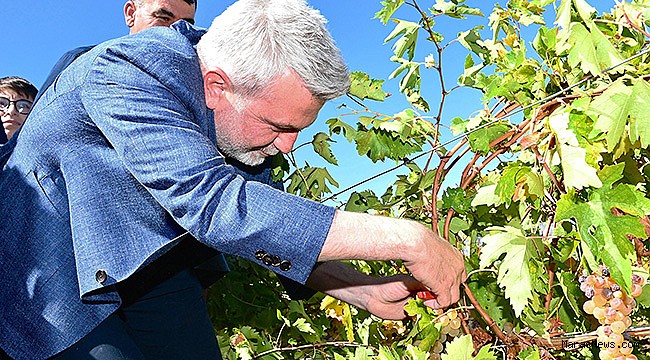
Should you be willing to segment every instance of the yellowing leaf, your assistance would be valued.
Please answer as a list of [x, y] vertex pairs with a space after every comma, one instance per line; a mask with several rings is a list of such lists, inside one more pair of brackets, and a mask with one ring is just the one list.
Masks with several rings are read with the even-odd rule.
[[532, 295], [533, 288], [531, 275], [529, 269], [529, 263], [531, 259], [538, 257], [536, 251], [534, 239], [529, 239], [518, 229], [507, 226], [505, 227], [491, 227], [486, 230], [496, 232], [486, 236], [482, 239], [485, 244], [481, 251], [480, 258], [480, 264], [481, 268], [485, 268], [497, 260], [505, 254], [502, 261], [498, 266], [498, 281], [500, 286], [505, 289], [505, 295], [510, 301], [516, 316], [519, 317]]
[[336, 299], [329, 296], [326, 296], [321, 302], [320, 309], [325, 311], [327, 316], [342, 322], [345, 328], [347, 338], [350, 342], [354, 341], [354, 330], [353, 326], [351, 310], [349, 304]]
[[561, 160], [561, 164], [564, 176], [564, 185], [568, 188], [582, 189], [589, 186], [599, 188], [602, 184], [595, 169], [587, 164], [586, 159], [586, 150], [579, 145], [577, 138], [573, 131], [568, 128], [569, 120], [569, 114], [564, 112], [550, 116], [548, 122], [557, 139], [559, 147], [559, 153]]

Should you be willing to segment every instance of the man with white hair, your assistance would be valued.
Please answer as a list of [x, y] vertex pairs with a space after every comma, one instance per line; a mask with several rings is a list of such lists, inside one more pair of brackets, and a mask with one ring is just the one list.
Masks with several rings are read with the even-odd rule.
[[[282, 192], [270, 185], [270, 155], [291, 150], [298, 132], [314, 122], [323, 103], [347, 92], [349, 73], [325, 26], [325, 19], [302, 0], [239, 0], [218, 17], [206, 34], [181, 21], [170, 28], [158, 27], [98, 45], [73, 63], [35, 106], [0, 177], [0, 191], [12, 191], [13, 197], [0, 204], [0, 211], [7, 221], [0, 222], [0, 285], [4, 291], [0, 295], [0, 347], [14, 358], [99, 359], [133, 359], [156, 358], [219, 359], [220, 355], [201, 294], [202, 284], [195, 266], [218, 272], [224, 268], [214, 256], [224, 252], [249, 259], [290, 280], [288, 284], [305, 284], [387, 319], [404, 319], [403, 305], [419, 290], [429, 290], [438, 296], [424, 303], [435, 308], [445, 307], [459, 300], [459, 286], [466, 276], [462, 254], [423, 225], [410, 221], [346, 212]], [[384, 278], [369, 277], [338, 261], [349, 259], [381, 260], [402, 259], [411, 274]]]

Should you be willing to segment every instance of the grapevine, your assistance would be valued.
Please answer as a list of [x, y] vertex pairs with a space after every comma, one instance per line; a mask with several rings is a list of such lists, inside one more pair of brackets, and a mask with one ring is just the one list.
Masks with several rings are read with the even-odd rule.
[[[464, 253], [469, 277], [462, 287], [463, 297], [453, 308], [439, 312], [425, 307], [421, 299], [410, 300], [405, 310], [412, 319], [401, 322], [386, 322], [318, 295], [307, 301], [287, 300], [278, 284], [270, 294], [253, 285], [257, 317], [253, 320], [232, 310], [242, 305], [226, 295], [219, 299], [229, 311], [216, 309], [217, 318], [243, 319], [218, 330], [225, 355], [233, 359], [275, 354], [277, 358], [421, 359], [618, 359], [646, 359], [650, 297], [647, 286], [650, 226], [650, 98], [650, 3], [645, 0], [612, 1], [609, 8], [588, 0], [499, 0], [488, 14], [471, 0], [382, 0], [377, 17], [387, 28], [386, 41], [391, 48], [395, 70], [386, 82], [359, 71], [352, 72], [351, 105], [341, 105], [341, 116], [327, 120], [328, 132], [315, 133], [314, 140], [298, 147], [301, 152], [311, 147], [326, 163], [324, 167], [300, 166], [299, 151], [290, 154], [291, 166], [280, 161], [274, 175], [285, 180], [289, 191], [348, 210], [407, 218], [424, 223]], [[328, 167], [347, 160], [337, 154], [334, 142], [352, 144], [359, 155], [374, 163], [385, 162], [388, 169], [337, 192]], [[467, 114], [448, 120], [449, 101], [471, 89], [484, 99]], [[391, 81], [396, 82], [408, 108], [391, 115], [371, 109], [375, 103], [395, 100], [383, 88]], [[352, 262], [359, 270], [379, 277], [407, 271], [400, 263]], [[394, 182], [381, 192], [359, 189], [373, 179], [397, 173]], [[456, 84], [451, 84], [447, 64], [453, 61], [465, 64]], [[268, 286], [269, 277], [251, 265], [239, 264], [244, 275], [257, 274]], [[476, 18], [480, 25], [466, 25]]]

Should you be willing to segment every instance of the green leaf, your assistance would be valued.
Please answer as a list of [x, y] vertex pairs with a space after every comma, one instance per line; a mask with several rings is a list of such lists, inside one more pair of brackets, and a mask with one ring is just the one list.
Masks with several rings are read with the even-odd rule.
[[[468, 212], [471, 206], [470, 202], [471, 199], [467, 197], [465, 190], [461, 188], [447, 188], [443, 194], [442, 198], [442, 202], [441, 209], [454, 209], [458, 213], [462, 214]], [[435, 172], [430, 172], [431, 174], [435, 174]]]
[[632, 143], [640, 141], [642, 147], [648, 147], [650, 143], [650, 114], [647, 110], [650, 102], [650, 87], [645, 80], [635, 79], [632, 86], [626, 85], [622, 80], [618, 80], [599, 96], [592, 101], [587, 113], [597, 118], [594, 129], [607, 134], [607, 148], [610, 152], [620, 143], [629, 122], [629, 138]]
[[590, 73], [593, 75], [598, 75], [604, 70], [625, 60], [604, 35], [595, 26], [590, 30], [580, 23], [572, 23], [569, 32], [569, 36], [568, 43], [572, 46], [569, 53], [568, 62], [571, 67], [579, 67], [585, 73]]
[[367, 156], [374, 162], [389, 158], [395, 160], [400, 160], [416, 152], [421, 151], [421, 145], [410, 142], [404, 142], [397, 136], [393, 136], [390, 132], [374, 128], [366, 131], [358, 132], [355, 138], [359, 155]]
[[320, 132], [313, 136], [312, 145], [315, 152], [331, 164], [338, 165], [337, 161], [334, 155], [331, 150], [329, 142], [333, 142], [328, 134]]
[[501, 287], [505, 289], [506, 298], [510, 299], [515, 315], [519, 316], [532, 296], [533, 284], [529, 268], [529, 261], [538, 257], [536, 250], [534, 239], [529, 239], [518, 229], [508, 226], [504, 227], [491, 227], [485, 230], [497, 232], [484, 236], [482, 240], [485, 244], [480, 255], [480, 267], [485, 268], [497, 260], [504, 254], [506, 255], [498, 266], [499, 271], [498, 280]]
[[500, 196], [498, 196], [496, 192], [497, 184], [492, 184], [490, 185], [482, 186], [477, 192], [473, 199], [471, 203], [472, 206], [486, 205], [491, 206], [489, 205], [499, 206], [502, 202]]
[[476, 357], [472, 355], [474, 349], [471, 336], [469, 335], [465, 335], [455, 338], [454, 340], [447, 344], [445, 353], [441, 355], [441, 360], [497, 360], [497, 358], [493, 352], [489, 349], [489, 345], [481, 348]]
[[500, 201], [509, 205], [514, 201], [518, 201], [527, 198], [536, 198], [543, 197], [544, 189], [543, 180], [540, 175], [532, 170], [531, 167], [520, 163], [511, 163], [503, 169], [495, 190], [496, 196], [498, 194]]
[[368, 74], [359, 71], [351, 72], [350, 79], [351, 80], [349, 93], [362, 100], [369, 99], [379, 101], [384, 101], [387, 95], [382, 89], [384, 80], [371, 79]]
[[581, 189], [587, 187], [600, 187], [602, 184], [595, 169], [587, 164], [586, 159], [586, 150], [581, 147], [574, 132], [568, 128], [569, 120], [569, 114], [565, 112], [552, 115], [548, 120], [549, 125], [555, 136], [559, 145], [558, 150], [561, 160], [565, 187], [570, 188]]
[[406, 348], [406, 354], [408, 355], [408, 359], [413, 360], [428, 360], [429, 356], [429, 353], [418, 348], [410, 344], [408, 344]]
[[479, 26], [472, 29], [462, 32], [460, 32], [457, 39], [464, 47], [471, 51], [475, 54], [481, 59], [485, 62], [490, 59], [489, 50], [484, 46], [480, 33], [484, 28], [483, 26]]
[[291, 325], [296, 328], [301, 332], [312, 334], [316, 333], [315, 332], [310, 323], [304, 318], [299, 318]]
[[582, 306], [580, 305], [582, 301], [583, 295], [578, 283], [575, 278], [573, 274], [566, 272], [561, 272], [558, 276], [559, 281], [565, 298], [568, 302], [571, 308], [575, 314], [582, 314]]
[[465, 15], [484, 16], [479, 8], [471, 8], [465, 5], [458, 5], [459, 1], [455, 0], [449, 2], [442, 0], [436, 0], [436, 3], [431, 10], [432, 13], [436, 15], [441, 14], [454, 18], [461, 19], [466, 19]]
[[271, 173], [273, 181], [281, 181], [284, 177], [290, 170], [290, 166], [283, 153], [279, 153], [273, 157], [271, 163]]
[[455, 339], [447, 344], [445, 353], [441, 357], [442, 360], [454, 360], [473, 359], [472, 352], [473, 354], [473, 344], [470, 335], [464, 335]]
[[474, 151], [481, 154], [487, 154], [491, 150], [489, 145], [495, 140], [510, 130], [510, 126], [506, 124], [498, 123], [480, 129], [473, 132], [468, 135], [469, 142], [472, 149]]
[[354, 128], [343, 121], [339, 118], [331, 118], [326, 121], [327, 126], [329, 124], [329, 129], [331, 134], [342, 134], [350, 142], [354, 141], [357, 132]]
[[387, 43], [401, 35], [401, 37], [397, 40], [393, 46], [393, 50], [395, 55], [400, 58], [402, 58], [406, 52], [408, 60], [412, 60], [414, 56], [415, 48], [417, 42], [418, 32], [420, 26], [418, 23], [401, 20], [394, 20], [397, 24], [395, 28], [383, 42]]
[[535, 346], [531, 346], [524, 349], [518, 354], [518, 358], [521, 360], [540, 360], [540, 357], [539, 348]]
[[328, 183], [336, 187], [340, 186], [332, 177], [326, 168], [311, 167], [308, 165], [300, 169], [296, 169], [288, 178], [287, 192], [312, 199], [320, 199], [323, 194], [331, 193]]
[[385, 26], [391, 17], [404, 2], [404, 0], [386, 0], [381, 2], [382, 8], [375, 14], [375, 18], [379, 19]]
[[[604, 186], [592, 192], [586, 202], [577, 198], [573, 193], [564, 194], [558, 202], [555, 217], [556, 222], [575, 219], [582, 243], [597, 259], [610, 268], [613, 279], [629, 292], [631, 285], [631, 263], [636, 257], [633, 245], [627, 238], [628, 233], [645, 239], [644, 226], [638, 221], [649, 212], [650, 200], [642, 196], [637, 195], [638, 191], [632, 185], [620, 184], [614, 187], [611, 184], [617, 176], [621, 176], [625, 163], [606, 168], [601, 172], [603, 181], [607, 180]], [[629, 215], [616, 216], [611, 212], [615, 208], [619, 209]]]
[[451, 125], [450, 129], [451, 129], [454, 136], [456, 136], [465, 132], [469, 121], [459, 117], [456, 117], [451, 120]]
[[556, 24], [563, 29], [569, 29], [571, 22], [572, 0], [562, 0], [556, 12], [556, 17], [555, 24]]

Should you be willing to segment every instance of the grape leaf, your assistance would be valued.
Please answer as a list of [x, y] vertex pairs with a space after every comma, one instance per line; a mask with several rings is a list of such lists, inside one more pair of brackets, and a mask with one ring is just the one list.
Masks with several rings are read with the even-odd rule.
[[574, 275], [568, 272], [562, 272], [558, 274], [558, 279], [563, 292], [565, 298], [572, 309], [576, 314], [582, 314], [582, 309], [580, 302], [582, 301], [583, 295], [581, 291]]
[[543, 197], [544, 191], [543, 180], [539, 174], [535, 172], [528, 166], [518, 163], [511, 163], [501, 171], [502, 173], [494, 192], [499, 196], [500, 200], [509, 206], [513, 201], [517, 201], [529, 197], [534, 198]]
[[441, 360], [497, 360], [497, 358], [489, 348], [489, 345], [482, 347], [476, 356], [471, 355], [474, 350], [471, 335], [464, 335], [455, 339], [447, 344], [445, 353], [441, 355]]
[[404, 0], [386, 0], [381, 2], [382, 8], [375, 14], [375, 18], [379, 19], [385, 26], [391, 17], [404, 2]]
[[325, 296], [322, 300], [320, 305], [320, 309], [325, 311], [329, 316], [340, 321], [345, 326], [347, 340], [351, 342], [354, 341], [354, 330], [353, 326], [352, 315], [350, 305], [337, 299], [333, 298], [329, 296]]
[[388, 94], [382, 90], [384, 80], [371, 79], [367, 74], [359, 71], [351, 72], [350, 79], [350, 88], [349, 93], [362, 100], [369, 99], [379, 101], [384, 101]]
[[[638, 220], [650, 212], [650, 200], [635, 193], [639, 192], [632, 186], [626, 184], [612, 185], [616, 180], [621, 178], [625, 164], [622, 163], [614, 166], [607, 167], [599, 173], [604, 184], [601, 188], [593, 191], [586, 202], [578, 198], [573, 192], [563, 195], [558, 202], [555, 217], [556, 222], [575, 219], [582, 242], [597, 259], [610, 268], [613, 279], [629, 292], [631, 285], [631, 262], [635, 260], [635, 253], [633, 245], [627, 238], [627, 233], [638, 237], [645, 238], [644, 226]], [[615, 216], [612, 212], [613, 207], [622, 210], [627, 215]]]
[[496, 193], [497, 184], [493, 184], [491, 185], [483, 186], [478, 190], [471, 203], [472, 206], [487, 205], [493, 205], [497, 206], [502, 203], [501, 199]]
[[300, 169], [296, 169], [288, 178], [289, 183], [286, 190], [287, 192], [312, 199], [319, 199], [323, 194], [332, 192], [327, 183], [337, 187], [340, 185], [332, 177], [326, 168], [311, 167], [308, 165]]
[[560, 113], [550, 116], [548, 122], [551, 129], [555, 134], [559, 147], [559, 152], [564, 178], [564, 183], [565, 187], [570, 188], [581, 189], [589, 186], [596, 187], [603, 186], [598, 176], [596, 169], [588, 165], [586, 161], [586, 150], [581, 147], [574, 132], [568, 128], [569, 120], [569, 114], [565, 112]]
[[401, 20], [394, 20], [397, 24], [392, 32], [387, 37], [383, 43], [387, 43], [401, 35], [401, 37], [397, 40], [393, 46], [394, 54], [401, 59], [406, 52], [408, 60], [412, 60], [414, 56], [415, 48], [420, 27], [419, 23]]
[[[457, 0], [455, 1], [447, 2], [443, 0], [436, 0], [436, 3], [431, 10], [431, 12], [437, 15], [439, 14], [443, 14], [453, 18], [462, 19], [466, 19], [465, 15], [484, 16], [479, 8], [471, 8], [465, 5], [459, 5]], [[461, 3], [465, 1], [460, 1]]]
[[540, 360], [540, 355], [539, 350], [540, 349], [535, 346], [531, 346], [524, 349], [518, 354], [518, 358], [521, 360]]
[[331, 150], [329, 142], [333, 142], [328, 134], [322, 132], [318, 132], [320, 133], [315, 134], [312, 141], [312, 145], [315, 152], [328, 162], [334, 165], [338, 165], [337, 160]]
[[284, 175], [289, 173], [290, 167], [288, 162], [282, 153], [279, 153], [272, 158], [271, 167], [271, 173], [273, 181], [281, 181], [284, 177]]
[[343, 121], [339, 118], [331, 118], [326, 121], [326, 123], [329, 127], [330, 134], [342, 134], [349, 142], [353, 141], [356, 135], [357, 131], [351, 126]]
[[474, 151], [481, 154], [487, 154], [490, 150], [490, 143], [498, 138], [510, 130], [510, 126], [503, 124], [498, 123], [493, 125], [477, 130], [468, 135], [469, 142], [472, 149]]
[[480, 264], [481, 268], [485, 268], [497, 260], [504, 254], [506, 255], [498, 266], [499, 273], [498, 278], [499, 285], [505, 289], [505, 295], [510, 301], [516, 316], [519, 316], [532, 296], [533, 284], [529, 268], [529, 262], [533, 259], [538, 257], [535, 245], [535, 239], [529, 239], [518, 229], [508, 226], [504, 227], [491, 227], [486, 230], [495, 232], [483, 237], [484, 246], [480, 256]]
[[468, 279], [468, 285], [478, 301], [491, 318], [494, 320], [497, 325], [501, 326], [507, 321], [513, 317], [512, 309], [509, 304], [503, 293], [496, 282], [494, 281], [496, 274], [488, 273], [480, 273], [482, 274], [477, 274]]
[[[590, 30], [580, 23], [572, 23], [570, 27], [568, 42], [572, 47], [569, 53], [568, 62], [571, 67], [578, 67], [585, 73], [590, 73], [593, 75], [599, 75], [603, 70], [621, 62], [624, 60], [620, 54], [595, 25]], [[566, 44], [559, 44], [558, 46], [563, 48]]]
[[367, 156], [374, 162], [389, 158], [395, 160], [400, 160], [409, 155], [421, 150], [421, 146], [412, 142], [404, 142], [397, 136], [393, 136], [391, 132], [373, 128], [366, 131], [359, 131], [355, 138], [356, 145], [359, 155]]
[[606, 138], [608, 151], [612, 151], [620, 142], [629, 120], [629, 137], [632, 142], [640, 141], [643, 148], [650, 145], [650, 114], [647, 110], [650, 102], [650, 87], [645, 80], [634, 80], [632, 87], [619, 80], [614, 83], [591, 103], [587, 113], [598, 118], [594, 126], [594, 131], [601, 131], [607, 134]]

